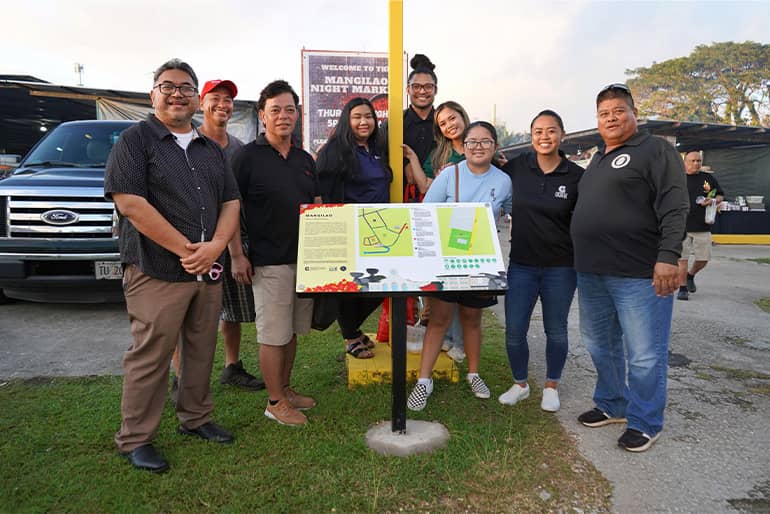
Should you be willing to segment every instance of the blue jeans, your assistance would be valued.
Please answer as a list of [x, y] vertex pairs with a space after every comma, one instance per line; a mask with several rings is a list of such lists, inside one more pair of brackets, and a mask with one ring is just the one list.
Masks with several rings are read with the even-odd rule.
[[546, 380], [551, 381], [559, 381], [566, 361], [568, 350], [568, 337], [567, 320], [576, 285], [576, 274], [572, 267], [537, 267], [521, 265], [511, 262], [508, 271], [508, 288], [505, 298], [506, 328], [506, 348], [514, 380], [523, 383], [528, 377], [529, 348], [527, 338], [532, 312], [539, 296], [542, 305], [543, 323], [546, 336]]
[[445, 341], [449, 340], [451, 342], [450, 347], [456, 347], [462, 350], [464, 349], [464, 341], [461, 323], [460, 322], [458, 310], [460, 305], [456, 305], [454, 310], [452, 323], [450, 325], [445, 336]]
[[662, 430], [666, 397], [668, 349], [674, 296], [657, 297], [650, 278], [636, 279], [580, 272], [578, 278], [581, 336], [597, 370], [597, 381], [593, 399], [598, 408], [612, 417], [625, 417], [628, 421], [628, 427], [653, 436]]

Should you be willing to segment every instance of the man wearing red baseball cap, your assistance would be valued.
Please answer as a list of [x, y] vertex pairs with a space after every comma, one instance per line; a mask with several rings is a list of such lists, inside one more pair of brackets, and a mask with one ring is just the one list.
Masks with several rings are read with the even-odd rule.
[[[264, 382], [246, 371], [239, 357], [241, 334], [241, 323], [254, 323], [255, 317], [253, 294], [251, 290], [251, 281], [252, 267], [247, 255], [247, 244], [243, 211], [241, 217], [241, 230], [236, 232], [229, 244], [224, 258], [222, 316], [221, 330], [223, 335], [225, 351], [225, 366], [220, 377], [220, 383], [227, 384], [254, 391], [264, 389]], [[199, 132], [212, 139], [222, 147], [229, 161], [236, 150], [244, 145], [241, 141], [227, 132], [227, 124], [233, 114], [234, 100], [237, 94], [237, 87], [233, 81], [216, 79], [207, 81], [201, 90], [200, 97], [200, 105], [204, 118], [203, 124], [198, 128]], [[179, 368], [175, 359], [175, 369]]]

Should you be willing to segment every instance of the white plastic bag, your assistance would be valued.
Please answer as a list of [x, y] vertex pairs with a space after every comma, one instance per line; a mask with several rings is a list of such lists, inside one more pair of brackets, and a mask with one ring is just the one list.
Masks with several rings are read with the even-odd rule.
[[717, 212], [717, 204], [716, 200], [712, 199], [711, 203], [705, 207], [705, 223], [710, 225], [715, 223], [716, 216]]

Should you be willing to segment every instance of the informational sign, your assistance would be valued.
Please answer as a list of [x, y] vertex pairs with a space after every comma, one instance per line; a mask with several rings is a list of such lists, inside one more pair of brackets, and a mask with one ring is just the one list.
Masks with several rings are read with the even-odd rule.
[[338, 122], [343, 106], [353, 97], [365, 97], [373, 103], [379, 122], [385, 121], [388, 115], [388, 54], [380, 53], [302, 50], [303, 76], [302, 98], [303, 118], [303, 134], [304, 148], [314, 155], [325, 142]]
[[491, 207], [489, 203], [423, 203], [419, 204], [338, 204], [306, 205], [301, 208], [296, 289], [298, 293], [338, 292], [343, 293], [421, 293], [433, 291], [501, 291], [507, 288], [506, 272]]

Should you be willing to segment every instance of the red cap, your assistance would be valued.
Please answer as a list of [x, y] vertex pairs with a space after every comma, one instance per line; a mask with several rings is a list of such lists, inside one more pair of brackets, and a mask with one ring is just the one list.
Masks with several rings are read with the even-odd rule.
[[200, 94], [200, 99], [202, 100], [206, 94], [210, 92], [214, 89], [221, 86], [228, 89], [233, 99], [237, 96], [237, 87], [232, 81], [228, 80], [224, 80], [215, 79], [206, 82], [203, 87]]

